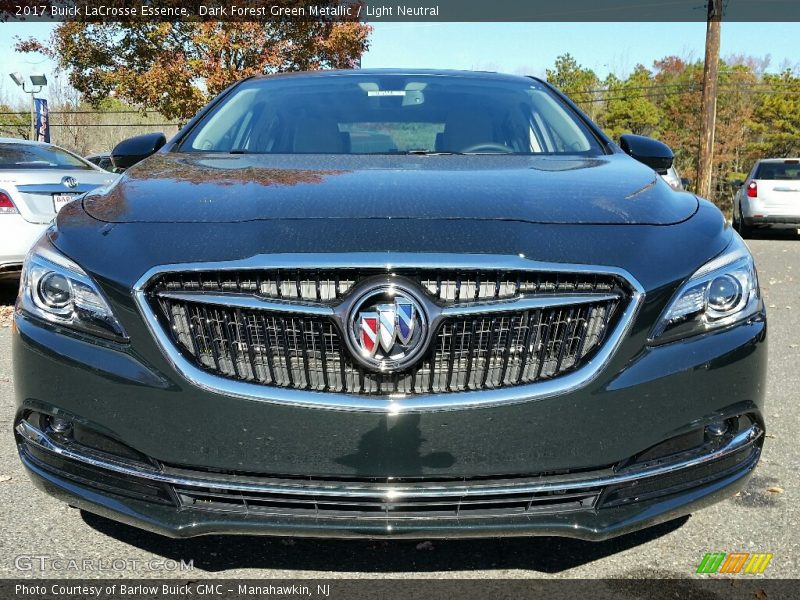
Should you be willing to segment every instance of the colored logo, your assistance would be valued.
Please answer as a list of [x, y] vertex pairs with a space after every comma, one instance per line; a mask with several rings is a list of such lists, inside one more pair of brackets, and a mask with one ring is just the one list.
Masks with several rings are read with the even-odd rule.
[[370, 367], [385, 371], [398, 370], [410, 364], [419, 354], [424, 343], [427, 326], [425, 314], [419, 301], [409, 291], [390, 285], [385, 285], [366, 292], [352, 307], [349, 327], [351, 342], [357, 351], [357, 358]]
[[696, 571], [697, 573], [706, 574], [720, 573], [721, 574], [754, 574], [763, 573], [769, 564], [773, 557], [773, 553], [731, 553], [717, 552], [715, 553], [706, 553]]
[[78, 182], [74, 177], [68, 176], [66, 176], [62, 178], [61, 183], [65, 186], [71, 189], [73, 189], [77, 187], [78, 186]]

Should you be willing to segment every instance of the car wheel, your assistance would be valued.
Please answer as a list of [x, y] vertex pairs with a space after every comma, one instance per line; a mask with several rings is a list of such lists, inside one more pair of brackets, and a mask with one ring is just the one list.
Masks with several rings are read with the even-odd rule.
[[735, 213], [733, 219], [733, 226], [740, 235], [744, 239], [751, 237], [752, 231], [752, 227], [745, 224], [743, 219], [741, 216], [741, 206], [739, 212], [740, 217], [737, 219]]

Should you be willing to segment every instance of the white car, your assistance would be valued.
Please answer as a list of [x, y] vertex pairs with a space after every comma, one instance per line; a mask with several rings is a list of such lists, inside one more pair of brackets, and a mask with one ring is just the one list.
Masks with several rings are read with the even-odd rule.
[[800, 227], [800, 158], [771, 158], [757, 161], [745, 182], [734, 182], [739, 187], [733, 198], [733, 225], [743, 237], [749, 236], [755, 226], [787, 225], [795, 228]]
[[82, 194], [95, 188], [113, 183], [117, 176], [101, 169], [82, 158], [59, 147], [49, 144], [16, 139], [0, 138], [0, 278], [19, 277], [23, 260], [29, 249], [63, 206]]
[[686, 191], [689, 184], [689, 179], [680, 177], [676, 167], [672, 166], [664, 173], [660, 175], [671, 187], [677, 191]]

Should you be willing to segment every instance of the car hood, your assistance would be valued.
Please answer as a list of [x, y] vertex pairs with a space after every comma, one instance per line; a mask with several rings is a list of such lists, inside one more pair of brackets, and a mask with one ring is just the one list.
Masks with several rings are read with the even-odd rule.
[[686, 220], [697, 211], [698, 200], [690, 194], [673, 192], [652, 170], [623, 154], [598, 157], [481, 155], [473, 156], [408, 156], [234, 155], [213, 153], [159, 153], [128, 170], [113, 186], [89, 193], [84, 200], [85, 211], [98, 220], [116, 223], [200, 222], [217, 223], [289, 219], [453, 219], [492, 220], [546, 223], [669, 225]]

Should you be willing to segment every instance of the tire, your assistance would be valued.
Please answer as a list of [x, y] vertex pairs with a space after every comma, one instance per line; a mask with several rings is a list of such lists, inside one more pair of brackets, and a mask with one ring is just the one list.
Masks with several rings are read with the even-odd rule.
[[743, 239], [747, 239], [751, 237], [752, 233], [752, 227], [745, 224], [742, 216], [741, 215], [741, 206], [739, 209], [739, 219], [734, 218], [733, 222], [733, 226]]

